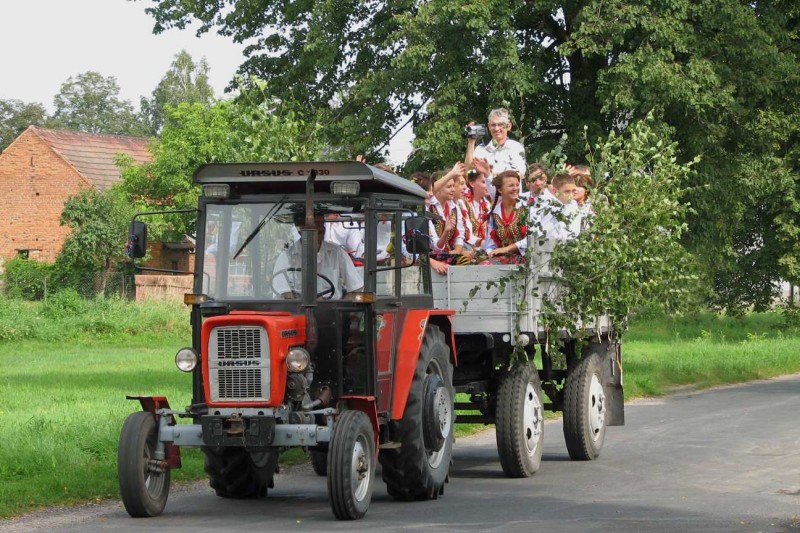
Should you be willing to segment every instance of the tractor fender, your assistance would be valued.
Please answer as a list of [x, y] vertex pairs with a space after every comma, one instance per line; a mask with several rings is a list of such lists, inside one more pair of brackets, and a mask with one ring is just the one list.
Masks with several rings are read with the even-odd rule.
[[450, 352], [450, 356], [453, 367], [457, 365], [455, 337], [453, 331], [451, 317], [455, 314], [455, 310], [447, 310], [413, 309], [407, 311], [405, 318], [400, 328], [400, 336], [398, 340], [397, 356], [395, 362], [394, 382], [391, 407], [391, 419], [396, 420], [402, 419], [411, 386], [420, 354], [423, 338], [428, 324], [435, 324], [441, 329], [445, 336]]
[[352, 395], [350, 396], [344, 396], [340, 397], [340, 401], [337, 406], [337, 410], [340, 415], [344, 411], [343, 406], [350, 410], [358, 410], [364, 412], [370, 420], [373, 428], [374, 434], [376, 459], [379, 450], [380, 430], [377, 412], [376, 396], [358, 396]]
[[[157, 428], [160, 424], [159, 422], [160, 415], [156, 412], [160, 409], [170, 409], [169, 402], [165, 396], [133, 396], [127, 395], [125, 399], [134, 400], [138, 400], [143, 410], [152, 414], [155, 420]], [[171, 442], [166, 442], [166, 459], [170, 468], [179, 468], [182, 466], [181, 459], [181, 452], [180, 447]], [[174, 426], [176, 422], [174, 415], [170, 414], [168, 426]]]

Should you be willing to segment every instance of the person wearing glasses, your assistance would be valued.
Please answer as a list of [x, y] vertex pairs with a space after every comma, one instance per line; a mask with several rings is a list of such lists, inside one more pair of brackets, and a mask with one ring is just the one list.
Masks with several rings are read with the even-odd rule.
[[548, 176], [543, 164], [538, 162], [530, 165], [525, 182], [527, 189], [526, 191], [520, 193], [520, 198], [527, 202], [528, 205], [532, 205], [536, 199], [548, 186]]
[[509, 110], [505, 108], [496, 108], [489, 113], [487, 126], [492, 138], [489, 142], [476, 146], [476, 139], [471, 137], [467, 141], [467, 147], [465, 159], [465, 165], [467, 169], [474, 167], [485, 173], [489, 187], [489, 193], [492, 198], [495, 194], [494, 187], [491, 182], [493, 177], [508, 170], [515, 170], [521, 178], [526, 174], [525, 148], [521, 143], [507, 136], [512, 128]]

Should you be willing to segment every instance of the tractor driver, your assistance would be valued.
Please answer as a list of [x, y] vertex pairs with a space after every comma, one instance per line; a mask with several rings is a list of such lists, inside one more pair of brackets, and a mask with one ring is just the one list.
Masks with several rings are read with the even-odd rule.
[[[342, 299], [343, 289], [347, 291], [345, 298], [350, 299], [354, 293], [363, 291], [363, 279], [345, 250], [336, 244], [324, 240], [324, 215], [315, 213], [314, 221], [317, 232], [317, 285], [318, 295], [324, 299]], [[285, 299], [299, 298], [301, 285], [301, 254], [302, 250], [301, 241], [297, 241], [277, 257], [273, 272], [273, 289]], [[298, 215], [294, 220], [298, 229], [302, 229], [303, 217]]]

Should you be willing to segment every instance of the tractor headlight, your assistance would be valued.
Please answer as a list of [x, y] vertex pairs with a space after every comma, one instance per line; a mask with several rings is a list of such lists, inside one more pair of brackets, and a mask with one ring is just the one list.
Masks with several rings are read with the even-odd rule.
[[184, 372], [191, 372], [196, 366], [199, 359], [197, 352], [192, 348], [183, 348], [178, 351], [175, 357], [175, 362], [178, 369]]
[[290, 349], [285, 359], [289, 372], [296, 373], [304, 372], [308, 368], [310, 361], [310, 355], [306, 349], [299, 347], [295, 347]]

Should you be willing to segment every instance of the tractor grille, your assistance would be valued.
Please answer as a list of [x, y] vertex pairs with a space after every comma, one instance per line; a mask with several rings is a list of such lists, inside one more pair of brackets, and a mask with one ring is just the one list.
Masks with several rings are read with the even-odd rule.
[[251, 326], [215, 327], [211, 332], [208, 348], [208, 359], [211, 402], [243, 402], [268, 401], [270, 394], [270, 365], [269, 342], [264, 328]]

